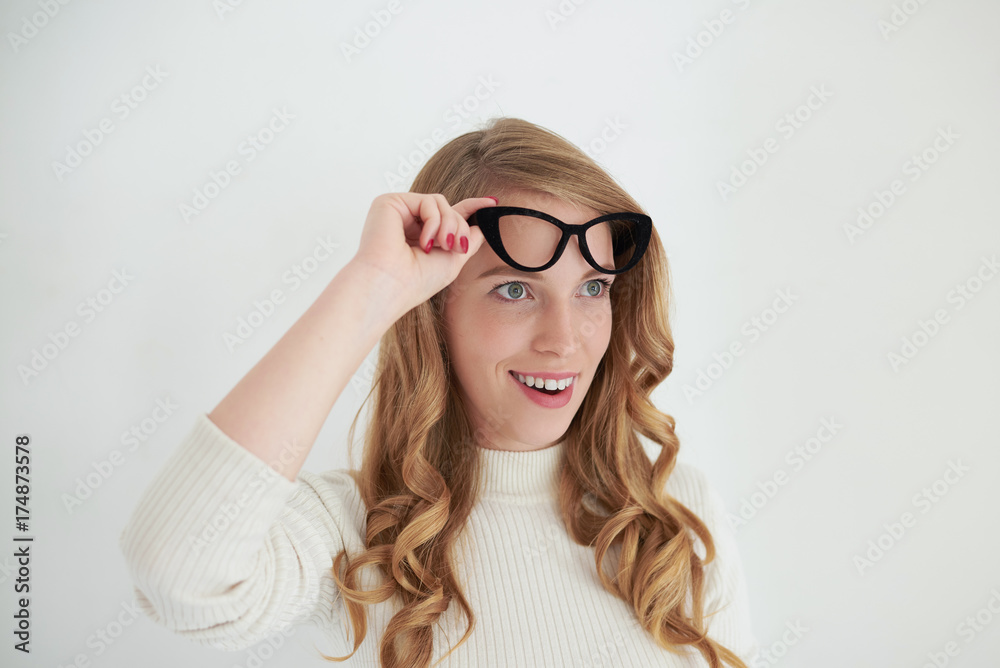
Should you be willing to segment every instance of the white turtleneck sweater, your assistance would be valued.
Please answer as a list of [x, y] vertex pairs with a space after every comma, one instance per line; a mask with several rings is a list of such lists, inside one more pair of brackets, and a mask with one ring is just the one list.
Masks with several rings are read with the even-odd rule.
[[[238, 651], [305, 621], [324, 629], [331, 645], [318, 648], [330, 656], [345, 656], [353, 645], [345, 608], [331, 575], [333, 558], [344, 546], [352, 556], [363, 548], [365, 512], [356, 484], [346, 471], [300, 472], [294, 483], [277, 473], [267, 463], [231, 439], [202, 412], [190, 432], [147, 487], [119, 538], [141, 610], [156, 622], [192, 640], [225, 650]], [[474, 633], [441, 664], [449, 666], [639, 666], [686, 667], [707, 666], [700, 653], [685, 647], [678, 656], [658, 646], [637, 621], [632, 607], [602, 588], [596, 569], [593, 548], [575, 544], [565, 531], [555, 498], [562, 444], [528, 453], [482, 449], [485, 487], [459, 543], [456, 573], [476, 617]], [[716, 541], [717, 556], [708, 566], [704, 610], [722, 610], [709, 619], [708, 634], [750, 664], [759, 649], [751, 629], [748, 598], [735, 536], [725, 517], [723, 502], [698, 468], [678, 462], [666, 490], [704, 520]], [[395, 598], [368, 608], [369, 632], [353, 658], [342, 664], [330, 664], [318, 656], [315, 664], [378, 667], [378, 642], [398, 604]], [[433, 661], [441, 657], [465, 632], [465, 619], [453, 604], [435, 627]], [[359, 579], [366, 590], [375, 586], [372, 568]], [[614, 547], [609, 563], [615, 563], [619, 552]], [[704, 547], [696, 538], [699, 554], [704, 557]]]

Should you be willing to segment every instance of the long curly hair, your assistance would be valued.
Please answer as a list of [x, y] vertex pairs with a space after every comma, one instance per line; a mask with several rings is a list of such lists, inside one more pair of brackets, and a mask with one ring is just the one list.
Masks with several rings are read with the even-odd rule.
[[[668, 320], [669, 275], [665, 252], [654, 227], [644, 258], [631, 270], [618, 276], [612, 294], [611, 340], [586, 396], [567, 431], [558, 502], [568, 535], [580, 545], [594, 546], [596, 568], [604, 588], [630, 604], [643, 628], [665, 649], [680, 655], [680, 645], [697, 647], [712, 668], [747, 667], [733, 652], [707, 637], [703, 600], [706, 566], [716, 555], [709, 529], [693, 512], [664, 491], [680, 449], [673, 417], [656, 409], [649, 394], [671, 373], [674, 347]], [[398, 595], [401, 604], [380, 639], [379, 658], [383, 668], [429, 666], [433, 648], [433, 626], [453, 602], [468, 619], [467, 631], [448, 654], [471, 635], [476, 618], [454, 573], [455, 544], [479, 495], [479, 442], [463, 402], [445, 344], [442, 310], [447, 288], [398, 319], [381, 338], [372, 388], [364, 403], [374, 394], [374, 408], [366, 430], [362, 468], [354, 474], [367, 510], [364, 552], [349, 558], [344, 549], [334, 558], [333, 573], [353, 627], [354, 649], [346, 657], [323, 657], [338, 662], [353, 656], [367, 634], [366, 607]], [[525, 190], [544, 193], [600, 212], [645, 212], [594, 160], [563, 137], [519, 118], [501, 118], [446, 143], [428, 160], [413, 182], [410, 192], [442, 194], [451, 203], [488, 194], [499, 196]], [[357, 579], [366, 566], [377, 566], [383, 581], [368, 591], [361, 588]], [[646, 453], [637, 432], [662, 448], [653, 462]], [[705, 560], [695, 552], [694, 535], [705, 545]], [[351, 425], [348, 439], [352, 444], [360, 410]]]

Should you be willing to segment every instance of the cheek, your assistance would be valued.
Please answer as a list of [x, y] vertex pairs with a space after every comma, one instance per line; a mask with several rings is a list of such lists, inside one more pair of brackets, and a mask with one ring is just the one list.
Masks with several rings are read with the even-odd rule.
[[515, 352], [519, 345], [519, 338], [523, 337], [523, 321], [502, 310], [491, 308], [488, 304], [475, 310], [470, 319], [467, 330], [472, 337], [473, 354], [486, 365], [492, 367]]
[[610, 341], [612, 326], [612, 315], [610, 306], [586, 321], [581, 328], [581, 335], [584, 339], [586, 346], [592, 357], [601, 358], [606, 351]]
[[448, 337], [449, 351], [460, 374], [466, 376], [465, 380], [470, 381], [484, 373], [493, 373], [500, 362], [510, 356], [517, 345], [518, 331], [524, 328], [518, 326], [517, 319], [486, 304], [474, 304], [466, 302], [448, 313], [449, 332]]
[[611, 337], [610, 312], [607, 319], [599, 323], [591, 320], [595, 327], [590, 336], [585, 336], [586, 324], [581, 330], [582, 349], [584, 363], [588, 368], [589, 376], [585, 384], [580, 387], [582, 391], [573, 393], [573, 402], [583, 403], [585, 396], [590, 393], [597, 367], [606, 356]]

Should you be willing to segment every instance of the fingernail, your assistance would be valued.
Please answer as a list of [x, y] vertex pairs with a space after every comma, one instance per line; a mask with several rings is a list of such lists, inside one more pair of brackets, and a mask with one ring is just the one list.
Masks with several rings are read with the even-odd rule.
[[430, 238], [424, 248], [425, 252], [429, 254], [433, 245], [433, 237], [431, 240]]
[[467, 237], [463, 236], [460, 239], [460, 244], [462, 248], [462, 252], [467, 254], [468, 250], [468, 241]]
[[486, 196], [492, 199], [494, 199], [495, 203], [497, 203], [498, 205], [499, 201], [498, 198], [497, 198], [493, 196]]
[[448, 234], [446, 241], [447, 250], [451, 250], [453, 248], [454, 242], [454, 234]]

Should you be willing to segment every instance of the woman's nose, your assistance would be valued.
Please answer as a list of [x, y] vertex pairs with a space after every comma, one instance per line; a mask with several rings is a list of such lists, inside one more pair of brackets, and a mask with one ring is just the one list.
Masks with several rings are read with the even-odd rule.
[[568, 303], [548, 304], [541, 314], [535, 324], [536, 330], [536, 347], [543, 352], [555, 352], [561, 357], [567, 357], [576, 351], [579, 346], [579, 331], [578, 314], [574, 313], [573, 305]]

